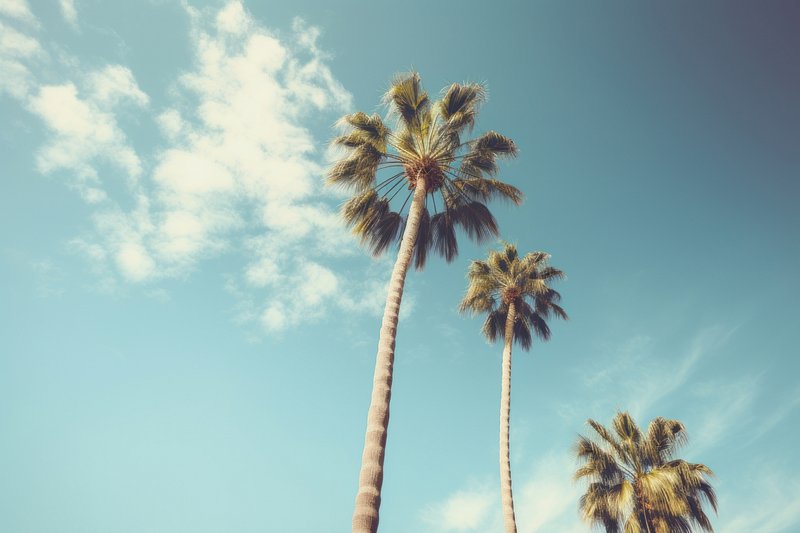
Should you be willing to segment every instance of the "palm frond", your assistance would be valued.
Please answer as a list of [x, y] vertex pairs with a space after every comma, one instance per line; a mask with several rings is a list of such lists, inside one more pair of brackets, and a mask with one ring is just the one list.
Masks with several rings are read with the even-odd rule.
[[496, 179], [477, 177], [460, 177], [452, 180], [453, 185], [470, 198], [483, 201], [488, 201], [497, 198], [497, 199], [509, 201], [516, 205], [520, 205], [523, 201], [524, 195], [518, 188], [503, 182]]
[[486, 94], [484, 86], [476, 83], [466, 84], [458, 84], [454, 83], [444, 91], [443, 97], [437, 104], [437, 110], [444, 120], [447, 127], [458, 133], [464, 129], [471, 129], [474, 125], [478, 108], [485, 99]]
[[612, 434], [603, 425], [592, 419], [588, 419], [587, 423], [602, 440], [604, 442], [610, 447], [620, 460], [626, 461], [626, 453], [624, 449]]
[[349, 157], [338, 162], [330, 168], [327, 177], [327, 184], [342, 186], [361, 193], [374, 185], [376, 175], [380, 164], [383, 159], [383, 153], [369, 143], [364, 143], [353, 149]]
[[373, 189], [369, 189], [364, 192], [354, 196], [347, 201], [342, 205], [341, 212], [343, 218], [348, 227], [353, 227], [367, 217], [374, 216], [374, 211], [381, 208], [377, 207], [381, 199]]
[[456, 238], [454, 220], [447, 212], [442, 213], [438, 213], [432, 217], [430, 223], [432, 243], [432, 249], [447, 262], [452, 262], [458, 254], [458, 246]]
[[478, 243], [482, 243], [499, 234], [499, 229], [495, 218], [486, 206], [480, 202], [475, 201], [473, 202], [466, 202], [456, 207], [451, 215], [456, 223], [466, 232], [469, 238]]
[[518, 343], [523, 350], [528, 351], [532, 344], [531, 327], [529, 321], [524, 317], [520, 316], [514, 321], [513, 328], [514, 340]]
[[363, 231], [363, 240], [366, 241], [371, 252], [374, 256], [378, 256], [384, 252], [393, 242], [397, 242], [400, 236], [404, 222], [403, 218], [399, 213], [386, 210], [368, 229]]
[[546, 321], [538, 314], [531, 315], [531, 328], [537, 337], [544, 341], [548, 341], [551, 336], [551, 331]]
[[623, 446], [628, 442], [638, 445], [642, 440], [642, 435], [641, 431], [629, 413], [625, 412], [619, 412], [613, 420], [612, 424], [619, 438], [621, 439]]
[[370, 116], [362, 112], [357, 112], [349, 115], [346, 115], [339, 120], [337, 125], [345, 129], [350, 129], [350, 132], [335, 139], [333, 143], [347, 147], [354, 148], [365, 143], [371, 144], [378, 150], [386, 153], [387, 141], [390, 131], [384, 124], [379, 115], [375, 114]]
[[432, 247], [431, 230], [430, 226], [431, 218], [427, 208], [423, 207], [422, 213], [420, 219], [416, 242], [414, 249], [415, 268], [420, 271], [425, 265], [428, 253]]
[[503, 340], [505, 331], [504, 331], [507, 312], [507, 308], [500, 307], [492, 311], [487, 315], [482, 328], [482, 332], [487, 339], [488, 340], [493, 343], [499, 339]]
[[521, 260], [521, 266], [522, 270], [528, 273], [529, 277], [536, 278], [540, 278], [542, 269], [548, 266], [547, 263], [550, 257], [548, 253], [540, 251], [534, 251], [526, 254]]
[[687, 438], [685, 428], [682, 423], [676, 420], [669, 420], [662, 417], [657, 417], [649, 424], [646, 436], [646, 443], [649, 454], [651, 463], [656, 466], [663, 464], [672, 456], [677, 449], [686, 443]]
[[470, 279], [481, 278], [487, 276], [490, 272], [490, 267], [486, 262], [478, 260], [473, 260], [470, 264], [468, 271], [468, 278]]
[[424, 115], [429, 113], [431, 103], [427, 93], [422, 87], [419, 74], [414, 72], [397, 75], [386, 94], [385, 99], [389, 105], [392, 112], [396, 114], [407, 129], [420, 130], [424, 119]]
[[483, 293], [479, 293], [477, 294], [468, 294], [464, 297], [459, 305], [459, 312], [464, 313], [478, 314], [480, 313], [489, 312], [496, 307], [496, 299], [490, 295]]
[[[581, 435], [576, 444], [576, 455], [582, 464], [575, 473], [575, 478], [586, 478], [590, 482], [580, 507], [585, 519], [595, 525], [607, 525], [609, 516], [624, 521], [624, 532], [675, 533], [691, 533], [693, 525], [709, 533], [713, 530], [703, 507], [707, 503], [716, 511], [716, 495], [706, 478], [714, 474], [706, 465], [690, 463], [670, 457], [685, 440], [685, 428], [680, 422], [659, 417], [649, 424], [647, 433], [644, 437], [629, 413], [620, 412], [613, 419], [613, 432], [591, 419], [589, 423], [604, 447]], [[597, 494], [604, 494], [602, 514], [586, 515], [584, 502], [595, 498]], [[611, 496], [623, 483], [616, 478], [619, 474], [631, 488], [632, 497], [615, 499]], [[628, 502], [628, 508], [621, 507], [623, 500]]]

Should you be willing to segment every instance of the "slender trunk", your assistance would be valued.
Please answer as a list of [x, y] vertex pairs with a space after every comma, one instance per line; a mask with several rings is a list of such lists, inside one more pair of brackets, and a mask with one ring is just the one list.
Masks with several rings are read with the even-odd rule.
[[396, 332], [405, 279], [412, 257], [417, 236], [422, 210], [425, 204], [426, 184], [424, 177], [418, 177], [399, 251], [392, 273], [378, 343], [371, 401], [368, 413], [366, 434], [352, 525], [353, 533], [375, 533], [378, 528], [386, 439], [388, 427]]
[[510, 443], [509, 438], [510, 420], [511, 359], [513, 339], [513, 328], [516, 311], [514, 302], [510, 302], [509, 306], [504, 335], [505, 342], [502, 363], [502, 369], [500, 419], [500, 466], [501, 494], [505, 533], [516, 533], [516, 527], [512, 491], [510, 459]]

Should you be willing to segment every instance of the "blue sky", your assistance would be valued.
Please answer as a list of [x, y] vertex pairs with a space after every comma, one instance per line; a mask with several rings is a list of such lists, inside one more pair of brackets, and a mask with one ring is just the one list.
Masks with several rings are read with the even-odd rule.
[[[344, 531], [350, 526], [383, 294], [393, 258], [371, 259], [344, 230], [336, 214], [343, 197], [322, 185], [335, 119], [351, 110], [375, 111], [393, 73], [416, 68], [431, 93], [454, 81], [486, 81], [489, 93], [476, 130], [494, 129], [516, 139], [521, 156], [503, 167], [502, 176], [527, 193], [522, 207], [494, 206], [504, 237], [524, 251], [545, 250], [569, 278], [558, 286], [571, 321], [553, 324], [553, 340], [516, 354], [512, 382], [512, 464], [520, 532], [587, 532], [576, 513], [581, 486], [572, 484], [570, 447], [590, 417], [608, 424], [617, 409], [629, 409], [643, 425], [657, 415], [684, 420], [692, 440], [682, 456], [714, 468], [720, 503], [717, 531], [774, 533], [800, 531], [800, 473], [794, 458], [800, 419], [798, 344], [800, 140], [799, 4], [788, 2], [578, 2], [390, 4], [345, 2], [217, 3], [4, 0], [0, 2], [0, 208], [4, 214], [0, 234], [0, 436], [0, 530], [17, 532]], [[467, 263], [488, 251], [462, 240], [458, 260], [410, 273], [400, 326], [381, 522], [386, 532], [501, 532], [497, 467], [500, 347], [485, 344], [477, 320], [457, 316]]]

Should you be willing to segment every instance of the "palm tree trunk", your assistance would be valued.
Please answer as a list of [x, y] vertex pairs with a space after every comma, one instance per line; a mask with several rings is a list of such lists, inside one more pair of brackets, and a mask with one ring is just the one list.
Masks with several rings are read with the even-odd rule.
[[504, 335], [505, 344], [503, 353], [502, 366], [500, 421], [500, 466], [501, 494], [505, 533], [516, 533], [516, 527], [512, 491], [510, 459], [510, 441], [509, 437], [510, 425], [510, 399], [511, 377], [511, 359], [513, 339], [513, 328], [516, 311], [513, 300], [509, 305]]
[[359, 486], [352, 523], [353, 533], [376, 533], [378, 528], [386, 439], [388, 427], [396, 332], [405, 279], [412, 258], [422, 212], [425, 204], [426, 184], [424, 177], [420, 176], [417, 180], [413, 198], [397, 258], [392, 273], [378, 343], [371, 401], [368, 413], [366, 433], [359, 480]]

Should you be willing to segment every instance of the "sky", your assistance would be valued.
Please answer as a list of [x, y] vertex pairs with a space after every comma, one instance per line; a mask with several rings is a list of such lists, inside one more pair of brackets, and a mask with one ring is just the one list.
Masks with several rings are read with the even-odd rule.
[[[618, 410], [628, 410], [644, 426], [657, 415], [682, 420], [691, 438], [681, 457], [711, 466], [721, 506], [713, 526], [724, 533], [800, 532], [800, 467], [795, 459], [800, 425], [800, 363], [798, 359], [800, 112], [800, 4], [793, 2], [469, 2], [220, 2], [57, 0], [0, 0], [0, 277], [0, 530], [18, 533], [348, 531], [356, 489], [381, 311], [393, 257], [371, 258], [345, 230], [337, 212], [345, 196], [323, 185], [337, 118], [357, 110], [383, 113], [381, 97], [395, 73], [416, 69], [431, 95], [453, 82], [484, 82], [489, 92], [474, 133], [496, 130], [516, 140], [520, 157], [502, 165], [501, 177], [526, 192], [522, 207], [492, 204], [504, 238], [525, 251], [544, 250], [568, 278], [556, 285], [571, 320], [552, 324], [552, 340], [513, 354], [511, 458], [519, 532], [589, 532], [579, 519], [572, 447], [590, 417], [607, 425]], [[391, 533], [500, 532], [498, 438], [501, 347], [485, 343], [478, 319], [458, 315], [467, 265], [498, 244], [473, 245], [462, 237], [456, 261], [431, 260], [423, 272], [410, 271], [399, 326], [380, 530]]]

